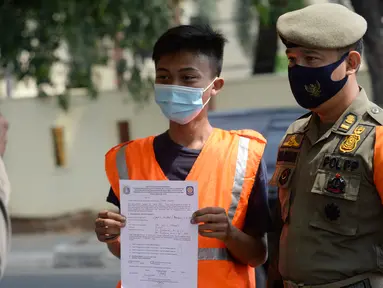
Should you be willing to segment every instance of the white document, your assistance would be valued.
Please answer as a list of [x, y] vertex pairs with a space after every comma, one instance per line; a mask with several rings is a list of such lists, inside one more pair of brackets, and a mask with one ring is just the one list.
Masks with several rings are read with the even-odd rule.
[[197, 288], [198, 248], [198, 225], [189, 223], [192, 215], [198, 208], [198, 193], [197, 182], [183, 181], [144, 181], [120, 180], [120, 192], [121, 214], [127, 218], [126, 226], [121, 231], [121, 275], [123, 288]]

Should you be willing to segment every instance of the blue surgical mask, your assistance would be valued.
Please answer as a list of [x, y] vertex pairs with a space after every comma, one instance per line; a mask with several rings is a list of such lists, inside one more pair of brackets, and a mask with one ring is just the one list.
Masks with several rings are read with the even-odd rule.
[[288, 73], [291, 90], [298, 104], [302, 107], [308, 109], [316, 108], [330, 99], [338, 93], [345, 85], [348, 79], [347, 74], [342, 80], [336, 81], [331, 80], [331, 76], [335, 69], [341, 65], [349, 54], [347, 52], [341, 59], [334, 63], [326, 66], [315, 68], [296, 65], [288, 68]]
[[204, 93], [214, 82], [218, 78], [215, 78], [211, 84], [206, 88], [197, 88], [184, 86], [170, 85], [159, 84], [155, 84], [155, 101], [160, 107], [164, 115], [170, 120], [179, 124], [184, 125], [191, 121], [200, 113], [210, 100], [210, 98], [204, 104], [202, 98]]

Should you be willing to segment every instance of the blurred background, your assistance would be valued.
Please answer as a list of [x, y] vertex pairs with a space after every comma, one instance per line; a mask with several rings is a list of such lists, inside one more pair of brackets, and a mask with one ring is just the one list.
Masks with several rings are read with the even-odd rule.
[[[94, 287], [114, 287], [119, 277], [119, 261], [110, 256], [105, 246], [97, 242], [93, 232], [93, 224], [98, 210], [115, 208], [105, 202], [109, 187], [104, 171], [104, 155], [113, 146], [121, 142], [160, 133], [167, 128], [167, 122], [154, 102], [152, 92], [154, 69], [151, 59], [151, 52], [154, 42], [167, 28], [175, 25], [193, 23], [208, 23], [225, 34], [229, 41], [225, 51], [223, 74], [227, 84], [221, 94], [209, 102], [210, 117], [214, 126], [229, 129], [252, 128], [262, 133], [269, 140], [265, 156], [270, 176], [275, 166], [275, 157], [278, 144], [289, 124], [306, 111], [297, 106], [290, 92], [287, 76], [287, 62], [283, 47], [276, 34], [276, 20], [282, 14], [308, 5], [328, 1], [278, 0], [86, 0], [13, 1], [7, 0], [0, 6], [0, 110], [10, 122], [9, 138], [4, 159], [12, 187], [10, 207], [13, 227], [13, 243], [6, 276], [0, 287], [10, 288], [29, 287]], [[359, 73], [359, 81], [374, 102], [383, 105], [383, 0], [330, 1], [345, 5], [365, 17], [369, 26], [365, 39], [365, 51], [363, 63]], [[276, 191], [270, 190], [270, 206], [274, 205]], [[259, 270], [258, 275], [261, 287], [263, 272]]]

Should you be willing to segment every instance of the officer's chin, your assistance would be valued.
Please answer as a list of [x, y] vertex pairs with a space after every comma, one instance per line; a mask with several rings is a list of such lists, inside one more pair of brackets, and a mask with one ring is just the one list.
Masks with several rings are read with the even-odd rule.
[[320, 115], [323, 114], [327, 114], [335, 108], [341, 101], [343, 103], [341, 89], [341, 91], [331, 98], [317, 107], [310, 109], [308, 109], [315, 113]]

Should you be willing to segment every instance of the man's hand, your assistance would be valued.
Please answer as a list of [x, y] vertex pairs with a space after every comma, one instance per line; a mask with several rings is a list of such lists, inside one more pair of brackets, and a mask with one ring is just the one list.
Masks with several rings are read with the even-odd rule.
[[7, 141], [7, 131], [8, 133], [9, 124], [8, 122], [3, 115], [0, 114], [0, 155], [2, 158], [5, 152]]
[[104, 242], [117, 236], [120, 235], [120, 229], [125, 226], [126, 218], [121, 215], [120, 214], [108, 211], [103, 211], [99, 213], [98, 217], [95, 222], [95, 230], [97, 237], [99, 241]]
[[207, 207], [194, 212], [191, 221], [192, 224], [199, 224], [199, 235], [210, 238], [215, 238], [224, 241], [228, 240], [230, 238], [232, 230], [232, 226], [224, 208], [218, 207]]

